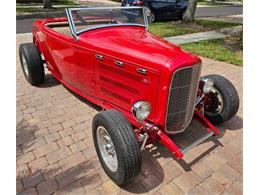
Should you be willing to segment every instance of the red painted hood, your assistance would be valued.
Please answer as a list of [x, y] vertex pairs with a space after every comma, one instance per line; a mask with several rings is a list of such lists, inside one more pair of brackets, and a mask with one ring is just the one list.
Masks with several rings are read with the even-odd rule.
[[186, 66], [201, 61], [198, 57], [184, 51], [179, 47], [171, 43], [148, 32], [145, 28], [132, 26], [127, 27], [115, 27], [105, 28], [93, 30], [83, 33], [79, 37], [79, 43], [95, 50], [106, 55], [110, 55], [122, 60], [132, 62], [130, 63], [142, 64], [142, 66], [146, 66], [149, 68], [159, 71], [164, 66], [171, 69], [175, 69], [179, 66]]

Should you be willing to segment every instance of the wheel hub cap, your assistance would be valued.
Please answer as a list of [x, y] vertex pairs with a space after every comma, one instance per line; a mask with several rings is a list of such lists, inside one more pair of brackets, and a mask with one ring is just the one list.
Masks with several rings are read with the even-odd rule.
[[107, 131], [103, 126], [99, 126], [97, 129], [97, 141], [99, 149], [99, 150], [104, 161], [109, 169], [113, 172], [115, 172], [116, 171], [118, 167], [118, 163], [117, 156], [114, 145], [110, 136]]
[[216, 104], [214, 106], [214, 110], [209, 110], [211, 109], [207, 110], [206, 108], [205, 112], [208, 114], [206, 115], [214, 116], [218, 115], [222, 112], [224, 104], [223, 101], [223, 99], [220, 93], [216, 88], [212, 87], [210, 94], [215, 97], [211, 97], [214, 98], [215, 101], [212, 103]]
[[22, 63], [23, 69], [27, 77], [29, 74], [27, 63], [24, 55], [22, 53]]

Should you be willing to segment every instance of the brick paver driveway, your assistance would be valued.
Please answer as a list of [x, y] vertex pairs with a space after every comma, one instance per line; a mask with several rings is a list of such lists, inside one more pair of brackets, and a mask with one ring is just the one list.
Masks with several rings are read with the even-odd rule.
[[[91, 126], [92, 117], [97, 113], [95, 106], [79, 97], [67, 89], [47, 73], [45, 83], [37, 87], [31, 86], [24, 80], [17, 55], [17, 164], [17, 192], [32, 194], [97, 194], [124, 194], [128, 193], [175, 194], [242, 194], [242, 72], [242, 68], [228, 64], [203, 58], [204, 65], [202, 74], [211, 73], [217, 73], [225, 76], [233, 82], [240, 94], [241, 104], [238, 114], [230, 121], [219, 127], [221, 134], [217, 141], [209, 140], [188, 152], [182, 161], [175, 161], [170, 152], [158, 145], [149, 145], [143, 153], [143, 166], [141, 174], [130, 184], [122, 188], [117, 187], [104, 173], [97, 159], [92, 139]], [[201, 128], [194, 120], [185, 133], [188, 138], [183, 141], [181, 135], [174, 138], [182, 144], [194, 139], [192, 132], [200, 132]], [[17, 35], [17, 47], [21, 42], [31, 42], [31, 35]]]

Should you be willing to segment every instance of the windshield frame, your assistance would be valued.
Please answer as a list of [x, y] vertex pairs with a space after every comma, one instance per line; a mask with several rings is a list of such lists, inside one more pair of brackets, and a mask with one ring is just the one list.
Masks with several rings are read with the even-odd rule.
[[[85, 32], [96, 29], [109, 27], [122, 26], [136, 26], [143, 27], [147, 29], [148, 29], [148, 20], [143, 7], [137, 6], [130, 6], [128, 7], [97, 7], [85, 8], [87, 7], [81, 8], [65, 8], [65, 10], [70, 28], [72, 34], [77, 41], [78, 39], [78, 35]], [[75, 26], [72, 14], [72, 11], [89, 10], [102, 10], [102, 9], [106, 10], [113, 9], [142, 9], [143, 13], [144, 21], [144, 25], [135, 23], [131, 23], [115, 24], [104, 24], [94, 27], [87, 28], [79, 31], [76, 30], [76, 26]]]

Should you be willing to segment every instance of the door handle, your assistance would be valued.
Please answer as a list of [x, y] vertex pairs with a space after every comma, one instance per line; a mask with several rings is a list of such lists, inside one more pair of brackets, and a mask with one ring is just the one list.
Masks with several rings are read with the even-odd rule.
[[96, 54], [95, 57], [100, 60], [103, 60], [104, 58], [105, 57], [99, 54]]
[[141, 74], [146, 75], [147, 74], [147, 70], [142, 68], [137, 68], [136, 71]]
[[119, 66], [122, 67], [124, 66], [124, 62], [119, 61], [115, 61], [114, 63]]

